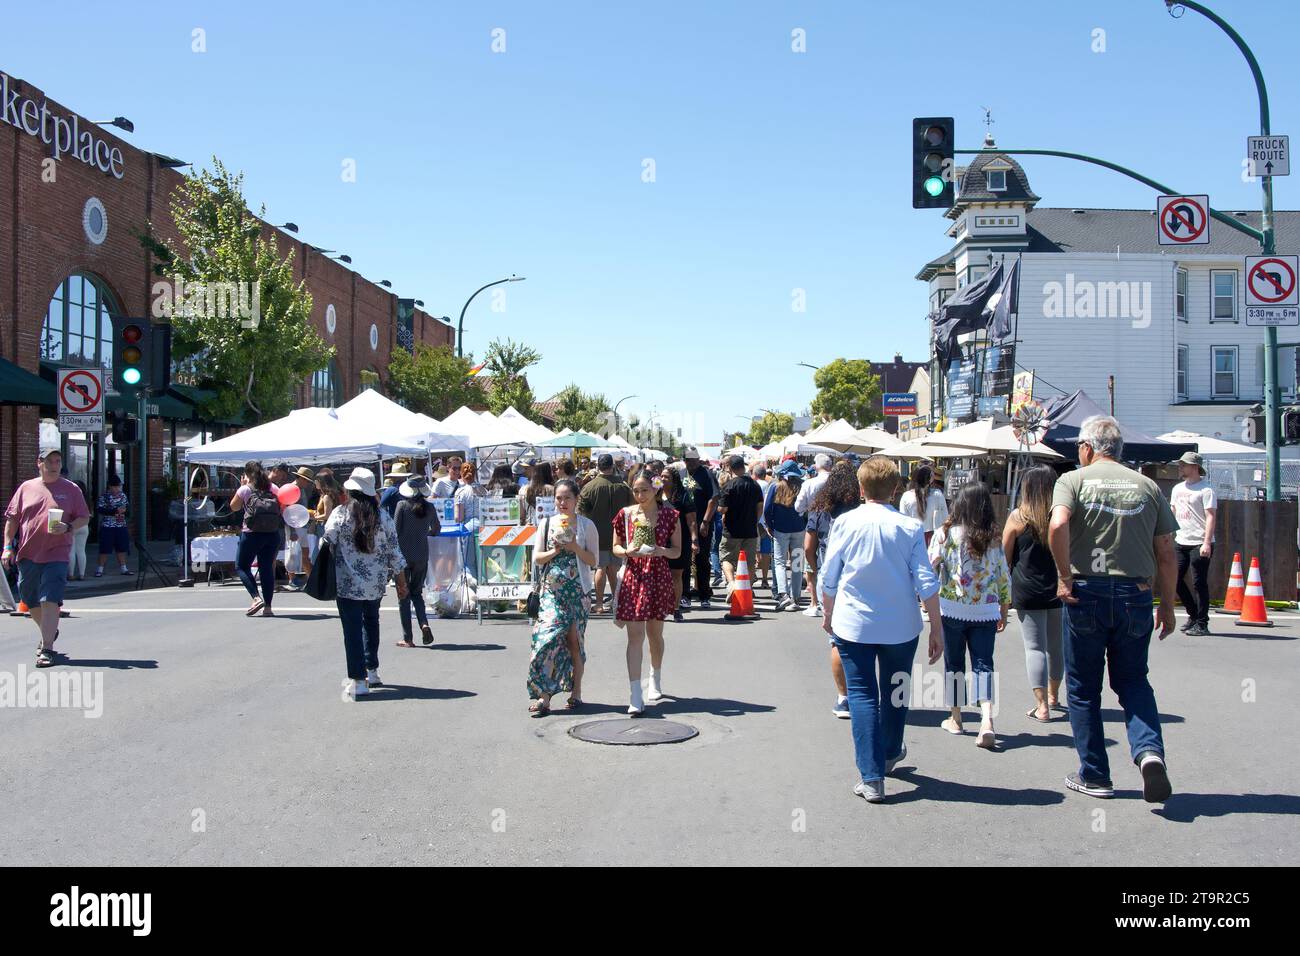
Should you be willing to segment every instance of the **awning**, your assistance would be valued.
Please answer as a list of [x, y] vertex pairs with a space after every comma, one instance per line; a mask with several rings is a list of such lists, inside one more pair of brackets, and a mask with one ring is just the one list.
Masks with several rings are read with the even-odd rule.
[[55, 402], [55, 384], [5, 359], [0, 358], [0, 405], [18, 405], [53, 406]]

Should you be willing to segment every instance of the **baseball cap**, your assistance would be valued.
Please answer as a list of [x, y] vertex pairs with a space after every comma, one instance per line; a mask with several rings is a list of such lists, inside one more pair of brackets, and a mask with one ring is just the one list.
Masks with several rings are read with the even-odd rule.
[[687, 446], [683, 452], [683, 460], [690, 460], [694, 459], [697, 460], [700, 458], [700, 454], [695, 446]]
[[38, 460], [43, 461], [51, 454], [61, 454], [61, 449], [57, 446], [53, 446], [40, 449]]

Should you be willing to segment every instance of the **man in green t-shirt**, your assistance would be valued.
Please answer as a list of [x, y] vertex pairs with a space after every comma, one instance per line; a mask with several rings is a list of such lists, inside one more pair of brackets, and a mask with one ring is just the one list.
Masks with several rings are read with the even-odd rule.
[[1110, 682], [1123, 708], [1132, 757], [1142, 774], [1144, 799], [1162, 803], [1170, 794], [1158, 709], [1147, 674], [1153, 615], [1152, 587], [1154, 582], [1161, 597], [1157, 624], [1161, 641], [1175, 629], [1174, 604], [1176, 568], [1173, 535], [1178, 526], [1167, 501], [1155, 482], [1120, 463], [1124, 442], [1118, 423], [1111, 417], [1095, 416], [1083, 421], [1078, 440], [1079, 469], [1060, 477], [1055, 488], [1048, 540], [1059, 576], [1058, 592], [1066, 607], [1065, 656], [1070, 720], [1081, 769], [1065, 778], [1069, 789], [1099, 797], [1113, 797], [1101, 715], [1102, 681], [1108, 666]]

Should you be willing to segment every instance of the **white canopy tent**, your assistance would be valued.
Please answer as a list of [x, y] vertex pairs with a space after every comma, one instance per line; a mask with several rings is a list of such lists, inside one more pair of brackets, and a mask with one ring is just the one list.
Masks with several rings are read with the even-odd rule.
[[528, 432], [514, 422], [494, 416], [489, 412], [477, 413], [463, 405], [440, 423], [443, 431], [466, 435], [469, 448], [480, 449], [522, 448], [537, 443]]
[[1199, 453], [1206, 457], [1222, 458], [1227, 457], [1249, 457], [1256, 458], [1264, 456], [1264, 448], [1233, 442], [1188, 431], [1176, 430], [1157, 436], [1160, 440], [1178, 444], [1192, 443], [1197, 445]]
[[508, 407], [497, 419], [518, 428], [530, 437], [531, 442], [543, 442], [555, 437], [554, 433], [542, 425], [532, 421], [512, 407]]
[[721, 452], [720, 456], [723, 461], [732, 456], [739, 455], [744, 459], [747, 464], [761, 459], [763, 455], [756, 449], [748, 446], [739, 445]]
[[427, 452], [469, 450], [468, 436], [445, 430], [441, 424], [429, 416], [413, 412], [372, 389], [368, 389], [335, 410], [339, 420], [345, 424], [372, 430], [382, 435], [394, 437], [398, 441], [408, 441], [420, 443]]

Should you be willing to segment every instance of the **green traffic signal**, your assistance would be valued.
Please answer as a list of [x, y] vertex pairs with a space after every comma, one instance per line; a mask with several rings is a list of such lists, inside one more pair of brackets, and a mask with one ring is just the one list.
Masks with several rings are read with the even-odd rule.
[[941, 177], [937, 176], [931, 176], [924, 181], [923, 186], [924, 190], [932, 197], [938, 197], [944, 192], [944, 183]]
[[141, 372], [139, 368], [135, 367], [127, 367], [121, 373], [121, 378], [126, 384], [134, 386], [138, 384], [141, 380]]

